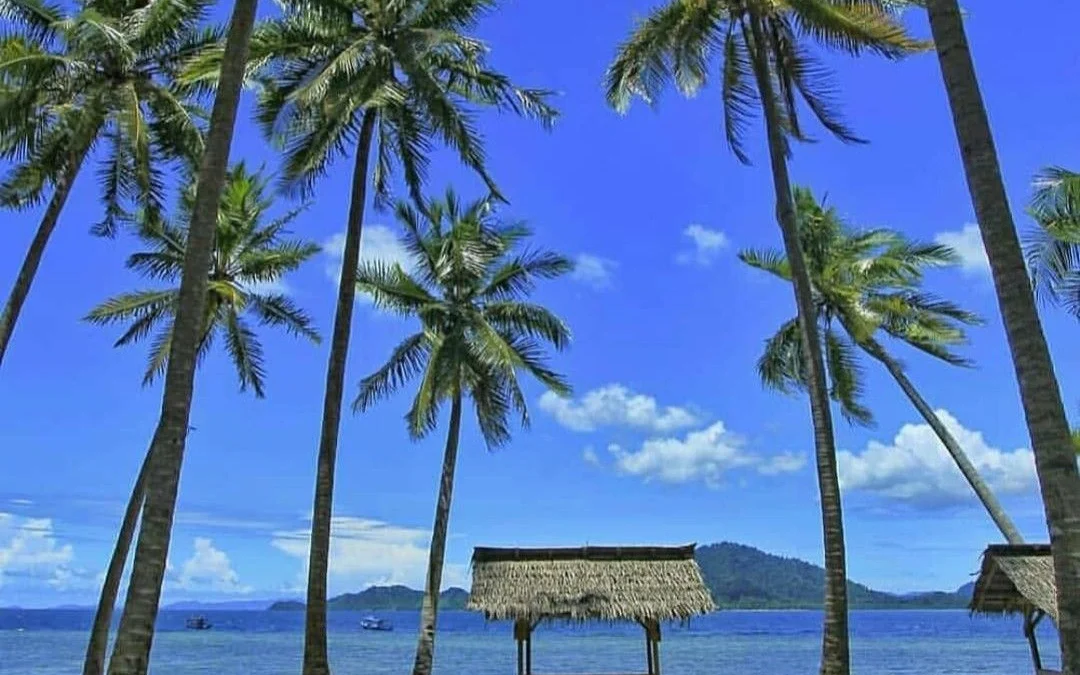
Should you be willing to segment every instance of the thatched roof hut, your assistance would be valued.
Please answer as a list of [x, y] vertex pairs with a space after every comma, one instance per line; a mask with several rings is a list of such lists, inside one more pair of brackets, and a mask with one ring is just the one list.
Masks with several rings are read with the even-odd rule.
[[1049, 545], [1041, 544], [1025, 545], [990, 545], [983, 554], [981, 570], [968, 608], [974, 613], [1007, 615], [1029, 613], [1038, 610], [1047, 615], [1056, 623], [1058, 617], [1054, 571]]
[[531, 634], [538, 622], [545, 619], [584, 620], [621, 620], [638, 622], [646, 629], [648, 674], [658, 675], [660, 671], [659, 654], [660, 622], [708, 613], [716, 609], [694, 558], [695, 544], [676, 547], [487, 548], [475, 548], [472, 561], [473, 577], [468, 609], [482, 612], [490, 620], [514, 620], [518, 649], [518, 675], [531, 675]]
[[1043, 670], [1034, 628], [1044, 616], [1049, 616], [1056, 625], [1058, 618], [1055, 578], [1050, 546], [1045, 544], [1026, 544], [1022, 545], [989, 545], [983, 554], [980, 572], [976, 581], [969, 607], [972, 613], [1002, 616], [1020, 614], [1024, 619], [1023, 631], [1028, 641], [1036, 673], [1051, 673]]

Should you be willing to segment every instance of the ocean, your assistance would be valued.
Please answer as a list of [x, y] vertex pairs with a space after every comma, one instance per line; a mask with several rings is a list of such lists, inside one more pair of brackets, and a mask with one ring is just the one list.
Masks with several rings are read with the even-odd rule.
[[[1032, 672], [1030, 656], [1019, 619], [971, 617], [964, 610], [873, 611], [851, 612], [852, 663], [854, 675], [1018, 675]], [[822, 614], [815, 611], [725, 611], [692, 620], [688, 625], [665, 625], [661, 647], [662, 672], [672, 675], [718, 675], [724, 673], [767, 673], [771, 675], [817, 675]], [[302, 612], [212, 611], [203, 613], [214, 627], [205, 631], [184, 630], [188, 612], [162, 612], [153, 647], [151, 673], [158, 675], [270, 675], [299, 673], [302, 645], [303, 616]], [[78, 675], [92, 614], [83, 610], [0, 610], [0, 673], [15, 675]], [[645, 671], [644, 637], [639, 627], [622, 624], [540, 625], [533, 639], [534, 673], [640, 673]], [[329, 612], [331, 662], [335, 675], [403, 675], [411, 668], [418, 621], [417, 612], [375, 612], [394, 623], [394, 632], [362, 631], [357, 626], [367, 612]], [[512, 675], [515, 671], [515, 645], [509, 623], [488, 623], [472, 612], [441, 613], [436, 644], [436, 672], [440, 675]], [[1059, 668], [1057, 638], [1048, 620], [1039, 632], [1044, 667]]]

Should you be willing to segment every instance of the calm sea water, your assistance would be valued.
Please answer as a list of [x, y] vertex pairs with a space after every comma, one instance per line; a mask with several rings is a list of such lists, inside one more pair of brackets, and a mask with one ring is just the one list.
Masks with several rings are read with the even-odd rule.
[[[1030, 656], [1017, 619], [970, 618], [965, 611], [856, 611], [851, 614], [852, 660], [856, 675], [1017, 675], [1031, 673]], [[821, 613], [809, 611], [727, 611], [693, 620], [688, 626], [665, 625], [662, 646], [663, 671], [672, 675], [704, 675], [766, 673], [773, 675], [817, 675]], [[184, 630], [185, 612], [162, 612], [153, 648], [152, 672], [156, 675], [270, 675], [299, 673], [303, 615], [297, 612], [206, 612], [212, 631]], [[88, 611], [0, 610], [0, 673], [16, 675], [73, 675], [79, 673], [92, 613]], [[540, 626], [533, 640], [535, 673], [644, 672], [644, 637], [635, 625], [593, 625], [583, 626]], [[330, 653], [335, 675], [401, 675], [411, 668], [418, 618], [416, 612], [387, 612], [377, 614], [394, 622], [394, 632], [359, 631], [358, 620], [368, 613], [330, 612]], [[515, 670], [515, 645], [509, 623], [486, 623], [474, 613], [452, 612], [441, 614], [436, 649], [436, 672], [440, 675], [511, 675]], [[1045, 667], [1058, 667], [1056, 635], [1050, 625], [1040, 631]]]

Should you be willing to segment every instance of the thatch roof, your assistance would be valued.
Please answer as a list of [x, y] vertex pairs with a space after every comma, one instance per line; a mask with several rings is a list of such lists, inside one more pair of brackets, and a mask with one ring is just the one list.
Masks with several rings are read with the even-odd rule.
[[684, 619], [716, 610], [694, 558], [695, 544], [678, 547], [594, 547], [572, 548], [475, 548], [473, 558], [473, 579], [468, 609], [480, 611], [489, 619], [645, 620]]
[[1014, 614], [1036, 609], [1042, 610], [1056, 623], [1058, 618], [1054, 572], [1049, 545], [1040, 544], [1036, 545], [990, 545], [983, 554], [981, 570], [968, 608], [974, 613], [995, 614]]

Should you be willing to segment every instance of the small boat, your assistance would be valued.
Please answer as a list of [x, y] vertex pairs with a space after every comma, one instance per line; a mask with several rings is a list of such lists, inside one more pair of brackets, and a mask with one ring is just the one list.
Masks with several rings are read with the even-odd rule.
[[206, 630], [211, 628], [212, 624], [203, 616], [193, 616], [185, 620], [185, 626], [187, 629], [200, 630]]
[[360, 627], [365, 630], [388, 631], [392, 631], [393, 627], [389, 620], [377, 618], [373, 616], [364, 617], [360, 622]]

